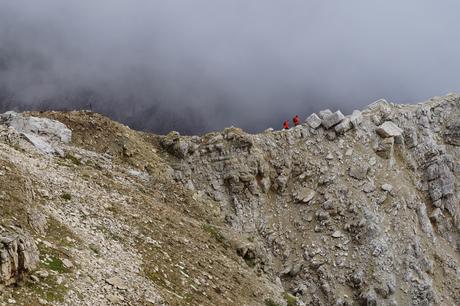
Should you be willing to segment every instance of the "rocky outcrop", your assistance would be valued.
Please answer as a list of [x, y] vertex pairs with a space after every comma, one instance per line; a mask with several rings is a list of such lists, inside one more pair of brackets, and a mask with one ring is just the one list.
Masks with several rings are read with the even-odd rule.
[[[261, 244], [257, 253], [257, 266], [273, 277], [279, 277], [283, 285], [300, 303], [320, 305], [343, 305], [358, 303], [373, 305], [420, 304], [433, 305], [440, 302], [439, 296], [449, 293], [450, 287], [434, 286], [432, 272], [423, 272], [417, 277], [419, 260], [430, 261], [442, 255], [434, 245], [440, 243], [437, 236], [446, 239], [452, 252], [459, 252], [458, 206], [458, 168], [454, 165], [460, 161], [460, 153], [456, 144], [457, 126], [449, 119], [460, 113], [456, 94], [413, 106], [399, 106], [380, 99], [362, 111], [355, 111], [349, 116], [327, 110], [308, 116], [304, 125], [285, 131], [271, 131], [257, 135], [245, 135], [253, 142], [250, 151], [240, 150], [235, 142], [223, 133], [194, 139], [195, 152], [183, 155], [176, 169], [176, 179], [180, 182], [192, 185], [220, 203], [229, 226], [235, 230], [251, 236]], [[425, 252], [425, 257], [404, 253], [408, 243], [414, 239], [414, 232], [421, 237], [417, 247]], [[353, 297], [341, 295], [341, 287], [353, 291]], [[460, 296], [455, 294], [448, 301], [458, 301]], [[456, 281], [451, 277], [449, 285]]]
[[23, 115], [15, 112], [8, 112], [0, 115], [0, 123], [9, 127], [21, 135], [35, 147], [40, 151], [46, 154], [52, 154], [56, 153], [62, 155], [63, 151], [59, 148], [58, 143], [62, 143], [66, 144], [70, 143], [72, 136], [72, 132], [62, 123], [58, 121], [49, 119]]
[[0, 232], [0, 284], [10, 285], [23, 279], [24, 275], [31, 272], [37, 267], [39, 260], [37, 247], [33, 239], [20, 230], [12, 231], [6, 231], [4, 230]]
[[445, 134], [446, 142], [452, 145], [459, 146], [460, 146], [460, 119], [455, 120], [455, 121], [448, 124], [447, 129]]

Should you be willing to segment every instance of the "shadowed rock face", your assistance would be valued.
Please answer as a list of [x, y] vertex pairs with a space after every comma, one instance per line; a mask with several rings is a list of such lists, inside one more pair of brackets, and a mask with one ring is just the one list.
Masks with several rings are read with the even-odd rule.
[[[458, 143], [458, 119], [460, 115], [460, 96], [453, 94], [414, 105], [399, 105], [380, 100], [345, 117], [340, 111], [325, 110], [316, 115], [305, 114], [306, 123], [290, 129], [252, 135], [234, 127], [202, 136], [184, 137], [175, 132], [160, 136], [137, 132], [92, 112], [58, 112], [18, 114], [28, 122], [53, 122], [53, 126], [71, 131], [71, 143], [45, 135], [57, 135], [57, 130], [40, 127], [27, 133], [51, 145], [55, 152], [45, 152], [7, 120], [0, 124], [0, 182], [5, 183], [18, 177], [18, 184], [10, 183], [0, 195], [0, 201], [10, 203], [8, 227], [17, 223], [35, 233], [33, 238], [24, 231], [3, 231], [0, 242], [2, 282], [7, 284], [28, 275], [37, 261], [35, 241], [39, 243], [43, 266], [31, 276], [51, 283], [33, 282], [48, 294], [62, 292], [62, 297], [51, 302], [58, 305], [66, 303], [98, 305], [112, 303], [167, 305], [291, 305], [295, 301], [299, 305], [459, 305], [458, 274], [460, 263], [460, 147]], [[21, 186], [28, 186], [28, 204], [41, 203], [29, 210], [28, 224], [23, 224], [12, 204], [20, 201]], [[36, 288], [27, 295], [27, 302], [36, 301]]]
[[457, 120], [449, 124], [447, 128], [446, 134], [446, 142], [447, 142], [452, 145], [460, 146], [460, 119], [457, 119]]
[[33, 239], [20, 231], [16, 232], [10, 231], [2, 231], [0, 234], [0, 284], [9, 285], [14, 283], [23, 279], [24, 275], [32, 271], [37, 267], [39, 260], [37, 247]]

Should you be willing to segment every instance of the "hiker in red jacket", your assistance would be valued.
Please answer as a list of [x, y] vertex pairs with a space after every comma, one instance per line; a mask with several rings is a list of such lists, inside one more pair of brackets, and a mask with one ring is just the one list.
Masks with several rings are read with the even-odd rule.
[[299, 116], [297, 114], [293, 119], [294, 126], [297, 126], [300, 122]]
[[283, 129], [289, 129], [289, 124], [288, 120], [285, 120], [283, 124]]

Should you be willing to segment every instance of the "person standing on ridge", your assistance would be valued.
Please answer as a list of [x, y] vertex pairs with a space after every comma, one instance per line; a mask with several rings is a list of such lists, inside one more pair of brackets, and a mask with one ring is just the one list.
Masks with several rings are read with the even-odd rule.
[[297, 126], [300, 122], [299, 116], [297, 114], [293, 119], [294, 126]]
[[285, 120], [283, 124], [283, 129], [289, 129], [289, 124], [288, 120]]

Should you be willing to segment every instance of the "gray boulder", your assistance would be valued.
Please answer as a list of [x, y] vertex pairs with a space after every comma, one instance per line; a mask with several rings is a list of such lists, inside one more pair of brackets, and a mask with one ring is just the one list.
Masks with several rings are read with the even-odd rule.
[[322, 121], [322, 125], [327, 129], [328, 129], [340, 123], [345, 117], [341, 112], [342, 111], [335, 111], [337, 112], [325, 116]]
[[357, 128], [362, 122], [363, 121], [363, 117], [361, 111], [357, 110], [354, 110], [352, 114], [350, 116], [350, 121], [353, 126], [353, 127]]
[[376, 129], [377, 134], [378, 134], [383, 138], [396, 137], [400, 137], [404, 131], [397, 126], [397, 125], [390, 121], [386, 121]]
[[349, 175], [354, 178], [360, 180], [364, 180], [367, 176], [368, 170], [369, 172], [369, 167], [367, 164], [361, 163], [353, 163], [349, 170]]
[[321, 124], [321, 119], [315, 114], [317, 113], [314, 113], [310, 115], [305, 121], [310, 127], [315, 129], [319, 127]]
[[324, 110], [320, 111], [318, 115], [319, 115], [320, 119], [323, 119], [328, 116], [332, 114], [332, 111], [329, 109]]
[[352, 126], [351, 122], [349, 118], [344, 118], [343, 121], [336, 125], [335, 128], [334, 128], [337, 134], [342, 134], [348, 131], [352, 128]]

